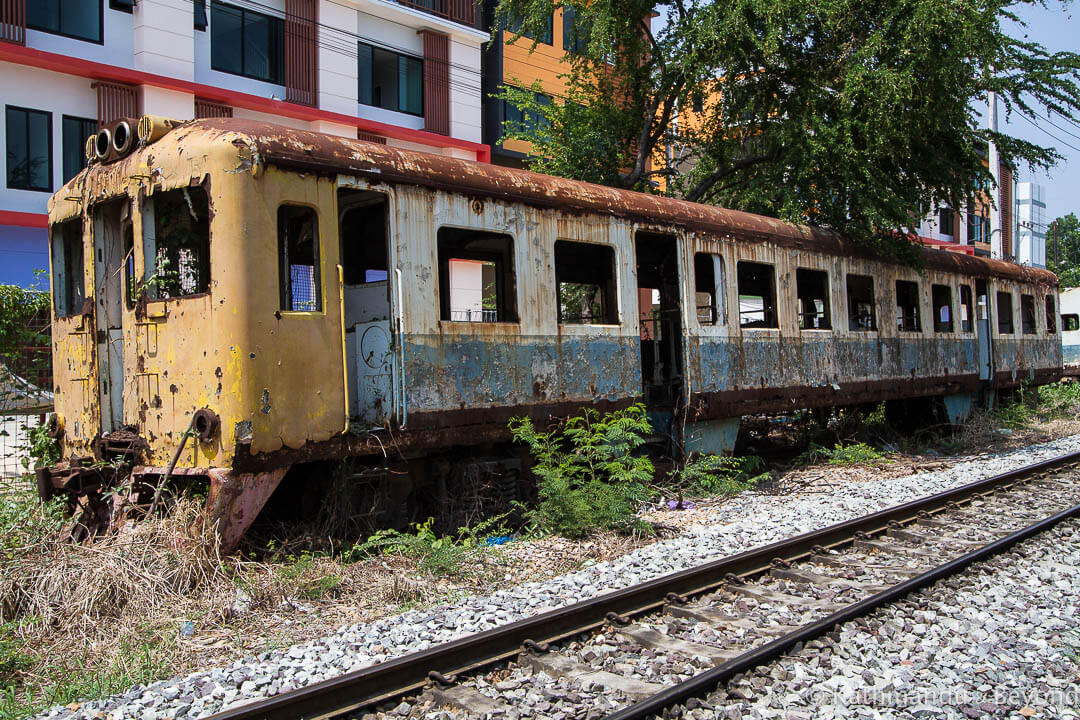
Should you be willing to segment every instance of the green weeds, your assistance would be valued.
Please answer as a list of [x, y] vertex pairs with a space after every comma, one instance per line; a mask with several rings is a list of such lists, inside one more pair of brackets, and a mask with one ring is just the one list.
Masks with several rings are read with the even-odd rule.
[[801, 454], [796, 459], [795, 465], [808, 465], [823, 462], [835, 465], [879, 465], [889, 461], [885, 455], [873, 447], [865, 443], [858, 442], [845, 445], [837, 443], [831, 448], [826, 447], [813, 443]]
[[429, 518], [426, 522], [414, 524], [410, 533], [389, 529], [379, 531], [362, 542], [354, 546], [350, 554], [351, 559], [362, 559], [379, 555], [398, 555], [413, 559], [421, 570], [432, 575], [445, 576], [459, 574], [485, 561], [485, 556], [493, 548], [486, 543], [487, 536], [502, 534], [506, 532], [502, 525], [506, 516], [496, 516], [468, 528], [462, 527], [455, 536], [439, 536], [432, 530], [433, 518]]
[[731, 496], [752, 488], [771, 477], [763, 460], [757, 456], [734, 457], [711, 454], [701, 454], [693, 457], [681, 467], [670, 474], [671, 486], [693, 496]]

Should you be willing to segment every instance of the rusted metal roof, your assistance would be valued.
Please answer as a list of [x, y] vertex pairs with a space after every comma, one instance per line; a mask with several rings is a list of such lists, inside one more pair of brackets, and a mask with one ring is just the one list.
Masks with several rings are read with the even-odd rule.
[[[214, 118], [193, 121], [172, 131], [189, 133], [201, 130], [232, 144], [239, 140], [250, 146], [266, 163], [310, 172], [348, 174], [391, 183], [404, 183], [574, 212], [606, 214], [638, 222], [730, 237], [742, 242], [769, 242], [790, 248], [846, 256], [871, 256], [868, 250], [829, 230], [790, 223], [745, 212], [608, 187], [516, 169], [380, 145], [359, 140], [294, 129], [248, 119]], [[1057, 276], [1049, 271], [946, 251], [922, 248], [927, 268], [981, 277], [992, 276], [1041, 285], [1058, 286]]]

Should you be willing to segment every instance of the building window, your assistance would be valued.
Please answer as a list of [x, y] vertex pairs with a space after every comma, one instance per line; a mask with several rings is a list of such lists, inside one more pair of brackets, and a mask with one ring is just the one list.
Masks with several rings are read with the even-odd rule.
[[695, 273], [695, 295], [696, 315], [700, 325], [709, 325], [726, 324], [725, 290], [726, 282], [724, 262], [721, 256], [708, 253], [696, 253], [694, 265]]
[[1013, 316], [1013, 306], [1012, 293], [1005, 291], [998, 291], [997, 296], [998, 324], [998, 330], [999, 334], [1012, 334], [1014, 331]]
[[873, 280], [871, 276], [848, 274], [847, 279], [847, 295], [849, 326], [849, 331], [876, 331], [876, 307]]
[[1021, 294], [1021, 320], [1022, 334], [1029, 335], [1036, 334], [1037, 330], [1036, 325], [1035, 300], [1033, 295]]
[[284, 83], [285, 49], [284, 21], [279, 18], [215, 1], [211, 4], [211, 67], [216, 70], [278, 84]]
[[110, 0], [109, 5], [111, 9], [118, 10], [123, 12], [132, 13], [135, 5], [135, 0]]
[[205, 31], [208, 24], [206, 4], [206, 0], [193, 0], [193, 24], [195, 30]]
[[52, 146], [51, 113], [8, 106], [6, 110], [6, 141], [7, 187], [14, 189], [32, 190], [52, 192]]
[[292, 205], [281, 205], [278, 212], [279, 277], [281, 298], [281, 310], [296, 312], [317, 312], [322, 310], [320, 260], [320, 242], [318, 230], [318, 217], [315, 210], [308, 207]]
[[514, 322], [518, 320], [516, 309], [516, 287], [513, 259], [513, 241], [510, 235], [454, 228], [440, 228], [438, 232], [440, 307], [442, 320], [460, 322]]
[[938, 333], [951, 333], [954, 329], [951, 301], [951, 286], [934, 284], [931, 289], [934, 331]]
[[82, 226], [81, 220], [75, 219], [52, 225], [50, 234], [52, 259], [52, 283], [56, 317], [67, 317], [80, 313], [85, 299], [85, 280]]
[[97, 120], [74, 117], [65, 115], [62, 119], [62, 148], [63, 182], [67, 182], [88, 165], [85, 150], [86, 140], [97, 132]]
[[970, 286], [966, 285], [960, 285], [960, 292], [961, 332], [969, 333], [973, 331], [973, 314], [972, 291]]
[[186, 187], [179, 189], [155, 193], [150, 199], [149, 209], [153, 216], [153, 224], [143, 221], [143, 246], [146, 269], [144, 282], [147, 297], [151, 299], [164, 299], [179, 298], [208, 292], [210, 281], [210, 227], [208, 197], [203, 187]]
[[990, 226], [988, 218], [976, 214], [969, 209], [968, 220], [968, 243], [990, 243]]
[[102, 43], [102, 23], [103, 5], [101, 0], [31, 0], [26, 3], [26, 23], [29, 28], [76, 39], [98, 43]]
[[950, 208], [941, 208], [939, 212], [939, 233], [943, 235], [952, 236], [954, 235], [954, 230], [955, 212]]
[[[536, 110], [523, 110], [513, 103], [504, 99], [501, 102], [503, 110], [503, 133], [508, 134], [520, 132], [525, 133], [530, 133], [538, 129], [547, 127], [550, 123], [545, 116]], [[537, 104], [543, 106], [551, 105], [553, 99], [544, 93], [535, 92], [534, 97]]]
[[1080, 330], [1080, 314], [1062, 314], [1062, 328], [1063, 332], [1072, 332]]
[[562, 5], [563, 50], [580, 54], [584, 52], [588, 47], [590, 31], [585, 23], [579, 23], [576, 17], [576, 9], [572, 6], [566, 4]]
[[358, 46], [358, 95], [359, 103], [389, 110], [423, 116], [423, 60], [361, 43]]
[[1045, 295], [1045, 313], [1047, 332], [1049, 334], [1056, 334], [1056, 313], [1054, 296], [1050, 295]]
[[616, 294], [615, 250], [610, 246], [569, 241], [556, 241], [554, 249], [555, 272], [560, 324], [619, 324]]
[[826, 330], [831, 329], [827, 272], [799, 268], [796, 272], [797, 295], [799, 303], [799, 328], [805, 330], [809, 329]]
[[772, 265], [744, 261], [737, 264], [737, 278], [740, 326], [746, 328], [778, 328], [774, 274], [774, 269]]
[[534, 40], [539, 43], [549, 45], [553, 45], [553, 16], [548, 16], [546, 25], [539, 37], [535, 37], [522, 31], [522, 18], [512, 18], [508, 21], [506, 30], [510, 33], [516, 35], [520, 34], [523, 37]]
[[897, 330], [904, 332], [921, 332], [921, 322], [918, 283], [911, 281], [901, 281], [896, 281]]

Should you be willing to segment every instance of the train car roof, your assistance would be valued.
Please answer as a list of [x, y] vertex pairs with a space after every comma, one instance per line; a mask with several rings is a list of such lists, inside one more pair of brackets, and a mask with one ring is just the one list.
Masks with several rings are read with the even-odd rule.
[[[209, 142], [245, 143], [267, 163], [303, 171], [352, 175], [383, 182], [415, 185], [573, 212], [597, 213], [653, 225], [672, 226], [752, 242], [770, 242], [794, 249], [845, 256], [873, 257], [869, 251], [831, 230], [799, 225], [745, 212], [545, 175], [539, 173], [403, 149], [365, 141], [295, 129], [248, 119], [219, 118], [195, 120], [175, 128], [154, 146], [173, 135], [179, 143], [201, 131]], [[943, 250], [922, 248], [926, 268], [975, 276], [993, 276], [1031, 284], [1058, 286], [1057, 277], [1050, 271]]]

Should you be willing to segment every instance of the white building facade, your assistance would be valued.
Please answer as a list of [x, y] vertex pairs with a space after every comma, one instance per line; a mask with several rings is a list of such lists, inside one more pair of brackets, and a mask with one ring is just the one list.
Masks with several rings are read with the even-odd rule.
[[1046, 236], [1048, 225], [1044, 188], [1039, 184], [1031, 182], [1022, 182], [1017, 185], [1017, 254], [1016, 258], [1018, 263], [1042, 268], [1046, 267]]
[[489, 35], [475, 27], [474, 6], [469, 0], [14, 0], [0, 1], [0, 102], [4, 115], [0, 130], [0, 280], [0, 284], [32, 285], [35, 270], [48, 268], [45, 204], [49, 196], [84, 165], [83, 144], [101, 122], [149, 114], [181, 119], [224, 116], [259, 120], [482, 162], [490, 161], [490, 149], [481, 143], [481, 47]]

